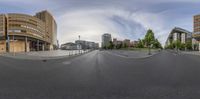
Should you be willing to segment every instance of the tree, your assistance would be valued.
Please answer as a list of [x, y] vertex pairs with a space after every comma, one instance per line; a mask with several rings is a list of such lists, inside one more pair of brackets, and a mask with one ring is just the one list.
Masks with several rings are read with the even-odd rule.
[[191, 50], [192, 50], [192, 42], [191, 41], [187, 41], [185, 47], [186, 45], [186, 49]]
[[128, 46], [125, 42], [123, 45], [123, 48], [127, 48]]
[[103, 49], [107, 49], [107, 47], [105, 46], [103, 46]]
[[112, 41], [110, 41], [109, 44], [108, 48], [111, 49], [115, 48], [114, 47], [114, 45]]
[[144, 45], [143, 40], [139, 39], [138, 41], [139, 41], [137, 45], [138, 48], [144, 48]]
[[149, 50], [149, 54], [148, 52], [149, 56], [151, 53], [151, 45], [154, 43], [155, 39], [153, 31], [150, 29], [149, 29], [146, 34], [144, 39], [147, 46]]
[[184, 43], [181, 43], [180, 48], [181, 50], [185, 50], [186, 46]]
[[155, 48], [161, 48], [162, 50], [162, 46], [161, 43], [157, 40], [159, 39], [155, 39], [153, 46]]
[[117, 49], [121, 49], [122, 47], [122, 43], [121, 43], [117, 45]]
[[181, 48], [181, 44], [180, 40], [176, 40], [174, 43], [175, 47], [177, 51]]
[[174, 49], [175, 48], [175, 44], [173, 43], [169, 43], [171, 44], [167, 46], [167, 49]]

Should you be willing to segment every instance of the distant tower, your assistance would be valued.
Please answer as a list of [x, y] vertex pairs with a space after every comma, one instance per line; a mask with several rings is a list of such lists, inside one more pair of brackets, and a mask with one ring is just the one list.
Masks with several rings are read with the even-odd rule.
[[102, 35], [102, 47], [108, 47], [110, 42], [111, 40], [112, 42], [111, 35], [112, 34], [106, 33]]

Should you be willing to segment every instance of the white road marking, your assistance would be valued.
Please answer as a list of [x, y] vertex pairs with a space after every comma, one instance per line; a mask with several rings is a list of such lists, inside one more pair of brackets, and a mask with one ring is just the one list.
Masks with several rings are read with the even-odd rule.
[[70, 61], [66, 61], [62, 63], [68, 65], [72, 63]]

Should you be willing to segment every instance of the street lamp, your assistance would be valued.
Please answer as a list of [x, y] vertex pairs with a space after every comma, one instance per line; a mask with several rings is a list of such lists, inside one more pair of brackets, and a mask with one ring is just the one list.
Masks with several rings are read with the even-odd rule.
[[79, 55], [80, 53], [80, 35], [78, 36], [79, 40], [79, 49], [78, 47], [79, 51]]

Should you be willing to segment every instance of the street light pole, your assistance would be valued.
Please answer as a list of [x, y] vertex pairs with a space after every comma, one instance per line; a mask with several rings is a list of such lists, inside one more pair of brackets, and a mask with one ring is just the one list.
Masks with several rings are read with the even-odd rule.
[[79, 55], [80, 53], [80, 35], [78, 36], [79, 40]]
[[13, 56], [15, 56], [15, 43], [14, 34], [13, 37]]

